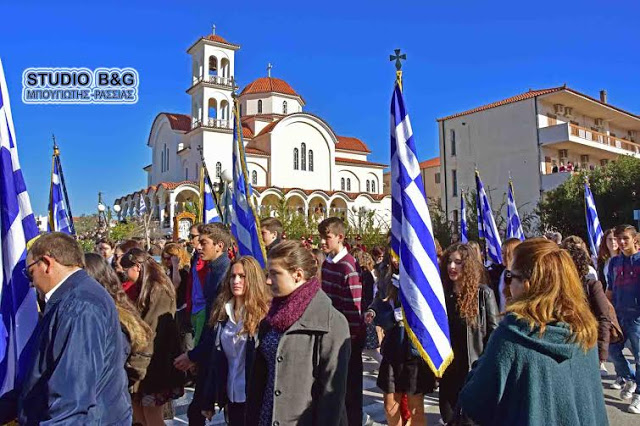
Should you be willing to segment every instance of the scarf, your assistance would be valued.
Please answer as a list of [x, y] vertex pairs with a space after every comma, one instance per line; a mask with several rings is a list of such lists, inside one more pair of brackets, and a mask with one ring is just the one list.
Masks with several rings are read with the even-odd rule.
[[287, 296], [274, 298], [269, 311], [264, 319], [268, 324], [278, 332], [282, 333], [291, 327], [294, 323], [300, 319], [312, 299], [317, 294], [321, 287], [319, 280], [314, 276]]

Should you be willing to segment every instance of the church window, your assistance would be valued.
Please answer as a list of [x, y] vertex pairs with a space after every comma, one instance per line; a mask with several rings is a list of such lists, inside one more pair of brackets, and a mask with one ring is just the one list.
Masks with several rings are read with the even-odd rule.
[[298, 148], [294, 148], [293, 157], [293, 166], [294, 170], [298, 170], [299, 168], [299, 153]]
[[163, 149], [161, 153], [161, 172], [164, 172], [165, 162], [165, 158], [164, 158], [166, 150], [166, 144], [164, 149], [163, 147]]
[[258, 114], [261, 114], [262, 112], [262, 100], [258, 100]]
[[309, 150], [308, 170], [310, 171], [314, 171], [314, 166], [313, 161], [314, 163], [313, 154], [313, 150]]
[[287, 114], [287, 101], [283, 101], [283, 114]]
[[370, 190], [370, 181], [368, 180], [366, 180], [366, 192], [370, 192], [371, 188]]
[[166, 144], [165, 147], [165, 151], [166, 149], [165, 155], [165, 159], [166, 163], [165, 170], [168, 171], [169, 169], [169, 150], [170, 149], [166, 148]]
[[376, 187], [375, 182], [373, 179], [371, 182], [371, 191], [374, 193], [376, 193]]
[[187, 180], [188, 182], [189, 178], [189, 170], [187, 167], [185, 170], [185, 180]]
[[301, 170], [306, 170], [306, 145], [307, 144], [303, 143], [301, 145]]
[[346, 181], [346, 189], [347, 191], [351, 191], [351, 183], [350, 178], [347, 178]]
[[220, 178], [221, 176], [221, 162], [217, 162], [216, 165], [216, 178]]
[[341, 190], [343, 190], [344, 192], [345, 188], [345, 178], [341, 178]]
[[251, 181], [252, 179], [252, 185], [257, 185], [257, 171], [253, 170], [255, 171], [252, 171], [252, 175]]

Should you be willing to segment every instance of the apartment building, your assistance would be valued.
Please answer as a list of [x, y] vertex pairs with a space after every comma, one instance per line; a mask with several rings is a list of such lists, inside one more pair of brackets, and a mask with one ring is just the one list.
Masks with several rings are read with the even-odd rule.
[[[441, 198], [441, 172], [440, 167], [441, 161], [440, 157], [435, 157], [430, 159], [420, 162], [420, 166], [422, 178], [427, 198], [435, 200]], [[390, 179], [390, 171], [388, 171], [383, 174], [383, 194], [391, 194]]]
[[520, 213], [533, 210], [544, 193], [557, 187], [571, 175], [570, 170], [591, 169], [604, 166], [622, 155], [629, 155], [640, 158], [640, 116], [609, 103], [606, 91], [601, 91], [599, 100], [590, 96], [565, 86], [530, 91], [509, 98], [438, 119], [442, 178], [441, 193], [443, 208], [454, 222], [458, 218], [461, 190], [475, 189], [474, 170], [479, 171], [495, 209], [502, 203], [510, 174], [514, 183], [516, 200]]

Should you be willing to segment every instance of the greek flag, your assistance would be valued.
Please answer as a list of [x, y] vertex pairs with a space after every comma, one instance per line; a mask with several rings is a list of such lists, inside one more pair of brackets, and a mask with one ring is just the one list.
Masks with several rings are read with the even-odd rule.
[[468, 232], [466, 214], [466, 208], [464, 196], [464, 191], [461, 194], [461, 206], [460, 210], [461, 214], [460, 225], [460, 240], [463, 244], [468, 242]]
[[66, 190], [64, 185], [58, 147], [54, 145], [53, 163], [51, 181], [49, 207], [49, 230], [53, 232], [62, 232], [70, 235], [74, 235], [73, 223], [70, 215], [66, 197], [65, 198]]
[[507, 213], [507, 226], [506, 239], [517, 238], [524, 242], [525, 238], [522, 226], [519, 216], [514, 198], [514, 192], [513, 185], [512, 181], [509, 181], [508, 186]]
[[478, 171], [476, 171], [477, 203], [478, 227], [479, 237], [485, 239], [486, 264], [502, 264], [501, 246], [501, 242], [496, 224], [493, 215], [490, 204]]
[[141, 193], [139, 197], [140, 197], [139, 206], [139, 215], [143, 217], [147, 210], [146, 202], [145, 204], [144, 194]]
[[231, 224], [231, 231], [237, 242], [240, 256], [248, 255], [253, 256], [264, 268], [266, 263], [266, 255], [262, 240], [260, 233], [259, 222], [255, 214], [250, 198], [251, 192], [248, 182], [246, 161], [243, 141], [242, 138], [239, 114], [236, 105], [234, 116], [234, 139], [232, 159], [233, 161], [233, 169], [234, 185], [232, 193]]
[[38, 315], [35, 293], [24, 273], [27, 243], [38, 235], [38, 231], [18, 158], [18, 153], [7, 88], [1, 60], [0, 62], [0, 242], [1, 246], [0, 263], [0, 275], [2, 279], [0, 290], [0, 408], [0, 423], [11, 420], [16, 408], [12, 404], [14, 393], [8, 393], [19, 387], [21, 378], [25, 374], [26, 364], [29, 359], [32, 345], [29, 341], [38, 321]]
[[450, 341], [446, 307], [442, 283], [440, 278], [432, 226], [410, 121], [404, 102], [400, 82], [396, 82], [391, 104], [391, 132], [392, 220], [392, 249], [399, 256], [400, 266], [400, 297], [406, 331], [418, 351], [437, 377], [441, 377], [453, 357]]
[[593, 196], [588, 181], [585, 181], [585, 209], [587, 226], [589, 242], [592, 256], [597, 256], [600, 245], [603, 237], [603, 233], [598, 216]]
[[209, 223], [222, 222], [212, 191], [212, 187], [206, 167], [203, 166], [201, 170], [200, 188], [200, 192], [202, 203], [202, 217], [201, 219], [203, 223]]

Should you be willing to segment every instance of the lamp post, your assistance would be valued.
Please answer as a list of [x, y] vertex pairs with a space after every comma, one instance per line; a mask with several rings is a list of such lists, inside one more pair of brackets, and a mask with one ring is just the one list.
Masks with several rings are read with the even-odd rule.
[[115, 204], [113, 207], [114, 212], [115, 212], [118, 217], [118, 221], [122, 220], [121, 219], [121, 206], [119, 204]]

